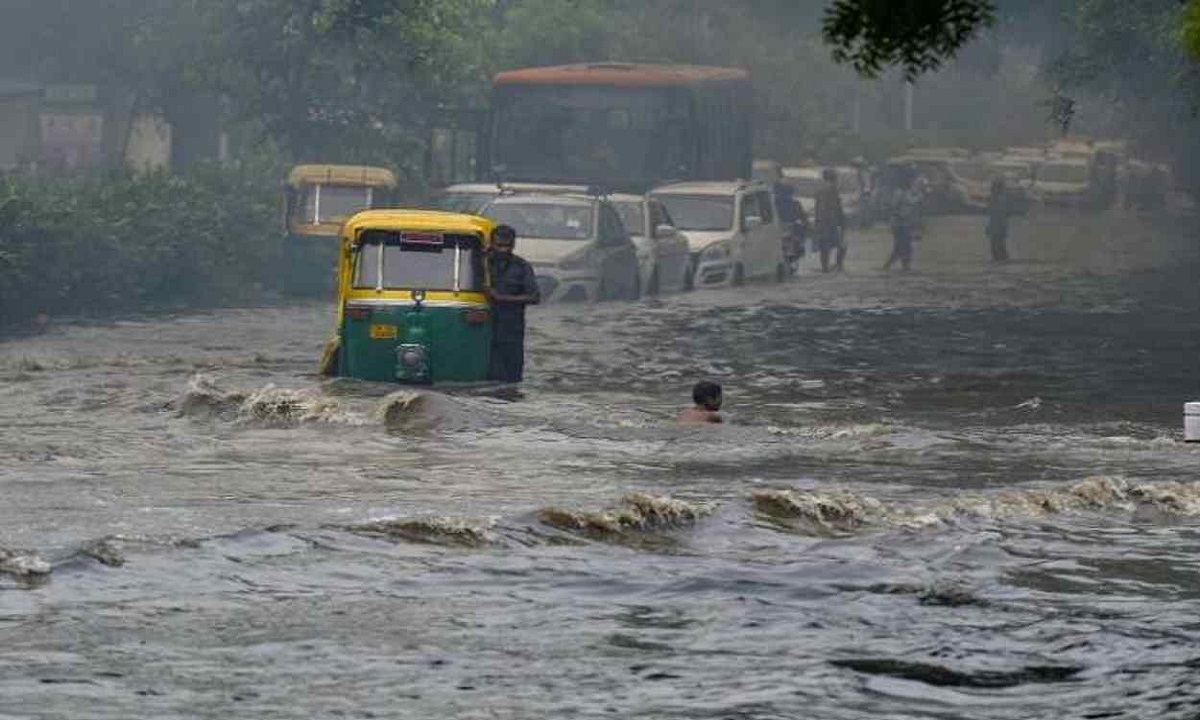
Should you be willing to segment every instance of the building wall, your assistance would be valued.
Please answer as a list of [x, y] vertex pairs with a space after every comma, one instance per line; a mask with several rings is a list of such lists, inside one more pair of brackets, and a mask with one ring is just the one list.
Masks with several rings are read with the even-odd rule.
[[35, 94], [4, 97], [0, 99], [0, 169], [13, 169], [23, 165], [37, 162], [41, 156], [39, 119], [40, 103], [40, 96]]
[[79, 110], [75, 111], [46, 111], [41, 114], [41, 136], [43, 148], [43, 156], [48, 167], [54, 170], [75, 170], [104, 163], [106, 157], [105, 138], [105, 119], [102, 112]]

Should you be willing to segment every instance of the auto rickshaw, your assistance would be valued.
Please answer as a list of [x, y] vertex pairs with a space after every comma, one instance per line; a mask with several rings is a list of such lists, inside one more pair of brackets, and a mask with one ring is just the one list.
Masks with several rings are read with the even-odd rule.
[[312, 294], [332, 291], [336, 283], [338, 231], [343, 221], [357, 210], [394, 204], [397, 181], [393, 171], [380, 167], [340, 165], [298, 165], [289, 172], [285, 187], [285, 223], [287, 234], [284, 252], [285, 289], [294, 294]]
[[365, 210], [352, 215], [342, 226], [339, 243], [337, 334], [326, 346], [321, 374], [366, 380], [412, 384], [468, 383], [488, 380], [493, 323], [489, 299], [486, 254], [495, 224], [486, 218], [465, 214], [426, 210]]

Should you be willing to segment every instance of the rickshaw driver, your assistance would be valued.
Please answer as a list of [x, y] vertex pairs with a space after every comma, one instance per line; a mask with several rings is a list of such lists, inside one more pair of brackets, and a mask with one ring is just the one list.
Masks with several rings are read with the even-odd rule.
[[494, 323], [489, 376], [493, 380], [509, 383], [521, 382], [523, 375], [525, 322], [525, 306], [540, 302], [540, 294], [532, 266], [514, 253], [516, 230], [508, 225], [498, 225], [494, 231], [488, 259], [490, 282], [488, 294], [493, 304]]

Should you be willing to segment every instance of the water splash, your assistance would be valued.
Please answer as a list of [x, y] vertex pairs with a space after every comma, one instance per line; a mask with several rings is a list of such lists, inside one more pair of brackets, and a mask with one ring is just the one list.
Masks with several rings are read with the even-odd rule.
[[708, 503], [693, 503], [662, 496], [634, 493], [624, 497], [617, 506], [600, 511], [587, 511], [550, 507], [542, 509], [538, 515], [540, 521], [554, 528], [598, 539], [614, 539], [627, 535], [653, 533], [689, 527], [715, 511], [715, 505]]
[[492, 544], [497, 541], [492, 532], [496, 522], [490, 519], [486, 520], [437, 516], [432, 517], [380, 519], [347, 527], [351, 532], [375, 537], [431, 544], [467, 547], [479, 547]]
[[179, 403], [178, 414], [183, 417], [202, 418], [223, 417], [236, 411], [246, 399], [246, 393], [222, 390], [211, 376], [203, 374], [196, 374], [189, 378], [187, 389]]
[[289, 389], [270, 384], [250, 392], [222, 389], [212, 377], [198, 373], [189, 379], [188, 388], [179, 404], [178, 415], [199, 419], [219, 418], [239, 423], [275, 426], [290, 426], [309, 423], [346, 424], [357, 425], [370, 423], [370, 419], [345, 408], [335, 398], [322, 396], [309, 389]]
[[50, 564], [34, 554], [27, 554], [0, 548], [0, 574], [6, 574], [14, 576], [19, 580], [28, 581], [33, 581], [50, 575], [52, 568]]
[[1075, 512], [1132, 512], [1140, 507], [1148, 506], [1166, 514], [1185, 516], [1200, 516], [1200, 485], [1173, 483], [1131, 485], [1122, 478], [1094, 477], [1060, 489], [1031, 489], [994, 495], [965, 496], [945, 502], [907, 507], [886, 503], [875, 498], [845, 490], [817, 491], [768, 490], [754, 493], [751, 499], [756, 511], [775, 523], [797, 531], [821, 534], [849, 534], [872, 529], [900, 528], [916, 530], [950, 526], [962, 519], [1028, 519]]

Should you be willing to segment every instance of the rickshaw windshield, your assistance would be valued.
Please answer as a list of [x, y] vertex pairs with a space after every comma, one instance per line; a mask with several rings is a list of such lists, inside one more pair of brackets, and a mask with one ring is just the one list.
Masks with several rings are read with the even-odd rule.
[[384, 231], [367, 229], [361, 232], [355, 254], [354, 288], [395, 289], [414, 289], [481, 292], [483, 288], [483, 275], [482, 256], [479, 239], [475, 236], [422, 232]]
[[317, 184], [310, 184], [301, 189], [301, 202], [297, 203], [293, 212], [293, 221], [313, 224], [332, 223], [340, 223], [358, 210], [371, 207], [374, 202], [375, 189], [368, 186]]

